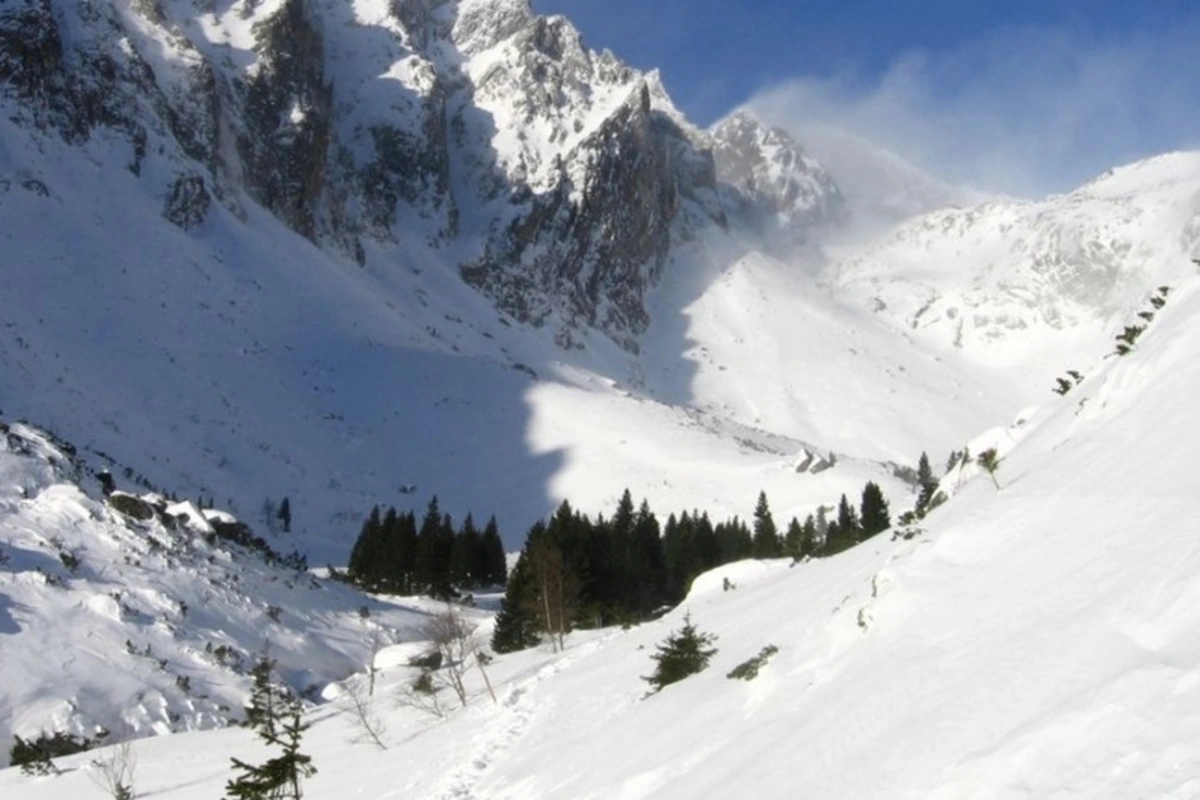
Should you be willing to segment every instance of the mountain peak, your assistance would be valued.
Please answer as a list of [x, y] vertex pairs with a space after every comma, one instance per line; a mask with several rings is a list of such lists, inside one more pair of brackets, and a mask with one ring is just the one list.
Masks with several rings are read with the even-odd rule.
[[784, 130], [765, 126], [748, 110], [740, 110], [713, 125], [708, 132], [711, 138], [718, 179], [732, 188], [745, 212], [776, 249], [786, 250], [810, 239], [815, 231], [832, 226], [843, 219], [845, 209], [842, 194], [834, 180], [818, 161], [807, 154], [797, 141]]

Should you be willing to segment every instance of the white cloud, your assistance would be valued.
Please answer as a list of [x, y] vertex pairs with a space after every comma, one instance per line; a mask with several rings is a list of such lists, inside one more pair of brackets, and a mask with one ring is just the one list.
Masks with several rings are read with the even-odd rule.
[[799, 77], [763, 90], [746, 104], [768, 121], [801, 133], [806, 126], [839, 127], [890, 149], [940, 177], [990, 190], [1028, 196], [1068, 190], [1110, 167], [1167, 150], [1200, 147], [1200, 17], [1162, 32], [1099, 37], [1060, 29], [1022, 29], [989, 36], [950, 54], [908, 53], [894, 62], [881, 76], [866, 81], [851, 72], [823, 78]]

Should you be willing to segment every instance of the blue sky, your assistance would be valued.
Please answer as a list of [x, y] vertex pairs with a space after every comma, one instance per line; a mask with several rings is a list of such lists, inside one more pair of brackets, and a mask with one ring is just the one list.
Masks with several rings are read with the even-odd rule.
[[566, 14], [576, 23], [589, 47], [610, 49], [639, 68], [658, 67], [677, 105], [699, 124], [707, 124], [746, 102], [774, 122], [798, 131], [810, 125], [839, 126], [887, 147], [943, 177], [989, 189], [1027, 195], [1066, 190], [1112, 166], [1166, 150], [1200, 146], [1200, 4], [1194, 0], [994, 0], [841, 0], [532, 0], [537, 12]]

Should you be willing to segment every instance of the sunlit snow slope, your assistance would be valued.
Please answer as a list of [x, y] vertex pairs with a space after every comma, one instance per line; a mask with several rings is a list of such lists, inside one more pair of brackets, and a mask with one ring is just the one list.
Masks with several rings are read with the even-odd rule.
[[[1190, 461], [1200, 441], [1192, 400], [1200, 383], [1200, 295], [1194, 283], [1180, 287], [1128, 357], [1108, 359], [1081, 387], [1027, 414], [1016, 428], [981, 431], [975, 444], [1000, 446], [999, 491], [975, 468], [945, 479], [954, 497], [927, 517], [912, 540], [880, 538], [831, 559], [790, 566], [785, 562], [733, 564], [698, 580], [684, 606], [661, 621], [622, 631], [572, 635], [563, 656], [542, 650], [500, 657], [491, 669], [500, 702], [492, 704], [475, 676], [471, 704], [442, 722], [381, 704], [389, 728], [387, 753], [354, 742], [353, 728], [335, 706], [317, 713], [305, 744], [321, 772], [306, 786], [306, 797], [531, 798], [854, 797], [858, 798], [1195, 797], [1200, 787], [1200, 644], [1200, 551], [1192, 535], [1200, 524]], [[167, 737], [140, 745], [140, 791], [185, 800], [214, 796], [227, 777], [225, 758], [255, 752], [248, 732]], [[707, 671], [646, 697], [651, 647], [679, 624], [685, 611], [700, 629], [717, 635], [718, 653]], [[12, 771], [0, 775], [4, 795], [33, 800], [89, 792], [85, 757], [64, 760], [66, 776], [29, 780]], [[751, 682], [729, 680], [725, 674], [770, 643], [779, 651]], [[383, 673], [388, 692], [405, 679], [406, 669], [392, 665]]]

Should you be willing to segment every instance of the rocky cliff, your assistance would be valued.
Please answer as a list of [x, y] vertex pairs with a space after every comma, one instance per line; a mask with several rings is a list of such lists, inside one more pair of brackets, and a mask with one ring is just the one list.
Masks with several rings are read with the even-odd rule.
[[690, 126], [674, 108], [655, 76], [634, 71], [610, 53], [589, 51], [567, 19], [534, 15], [527, 0], [414, 0], [347, 4], [330, 0], [241, 0], [227, 5], [198, 0], [117, 2], [72, 0], [22, 0], [0, 14], [0, 85], [34, 136], [57, 136], [93, 151], [97, 159], [121, 158], [162, 201], [164, 218], [188, 230], [201, 225], [214, 200], [238, 214], [252, 201], [322, 248], [385, 271], [414, 248], [436, 251], [437, 259], [521, 322], [553, 326], [560, 344], [570, 345], [579, 326], [597, 328], [632, 352], [649, 321], [645, 299], [685, 226], [734, 223], [800, 241], [838, 214], [840, 195], [829, 177], [788, 138], [739, 115], [709, 135]]

